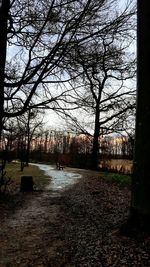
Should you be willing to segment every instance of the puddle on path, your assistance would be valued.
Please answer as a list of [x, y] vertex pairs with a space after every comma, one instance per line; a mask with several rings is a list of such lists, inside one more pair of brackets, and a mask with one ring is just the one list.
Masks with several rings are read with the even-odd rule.
[[82, 177], [82, 175], [68, 171], [62, 170], [57, 170], [53, 167], [49, 165], [39, 164], [33, 164], [39, 167], [40, 169], [44, 171], [46, 175], [51, 176], [51, 180], [49, 185], [46, 188], [46, 189], [54, 191], [57, 191], [65, 189], [68, 186], [72, 185], [76, 183], [78, 179]]
[[[61, 241], [57, 235], [57, 229], [55, 229], [55, 222], [57, 226], [58, 215], [61, 213], [61, 206], [58, 201], [55, 201], [55, 198], [60, 197], [62, 191], [68, 187], [76, 183], [78, 179], [82, 177], [80, 174], [64, 170], [57, 170], [53, 167], [48, 165], [40, 164], [34, 164], [44, 171], [46, 175], [50, 176], [49, 183], [43, 191], [43, 192], [38, 194], [35, 192], [26, 195], [26, 203], [18, 208], [10, 217], [3, 221], [1, 225], [0, 232], [0, 244], [1, 248], [0, 255], [0, 266], [29, 266], [28, 264], [24, 265], [24, 261], [32, 256], [36, 261], [36, 257], [40, 254], [39, 249], [45, 253], [45, 248], [43, 248], [43, 237], [50, 238], [52, 234], [52, 242], [50, 247], [54, 255], [57, 246], [55, 241]], [[40, 266], [45, 266], [43, 265], [37, 265]], [[14, 262], [14, 265], [11, 263]]]
[[41, 221], [45, 221], [48, 216], [49, 218], [49, 213], [51, 214], [51, 221], [55, 220], [56, 217], [59, 212], [59, 205], [55, 205], [49, 206], [49, 211], [48, 213], [47, 210], [47, 204], [51, 198], [55, 197], [59, 197], [62, 190], [63, 190], [69, 186], [75, 184], [78, 179], [82, 177], [80, 174], [62, 170], [57, 170], [53, 167], [49, 165], [39, 164], [32, 164], [37, 166], [42, 170], [46, 172], [44, 173], [52, 178], [49, 181], [49, 183], [44, 190], [42, 194], [37, 195], [33, 195], [34, 197], [29, 199], [29, 200], [22, 210], [22, 208], [19, 209], [12, 215], [8, 224], [11, 227], [18, 227], [18, 228], [22, 227], [22, 228], [28, 225], [32, 222], [32, 225], [37, 223], [36, 222], [37, 218], [40, 218], [37, 220]]

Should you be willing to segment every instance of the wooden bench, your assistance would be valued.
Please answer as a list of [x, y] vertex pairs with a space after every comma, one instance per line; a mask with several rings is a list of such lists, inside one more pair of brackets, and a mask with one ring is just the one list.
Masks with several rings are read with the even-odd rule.
[[56, 164], [56, 169], [61, 170], [62, 169], [63, 171], [64, 167], [63, 165], [61, 165], [58, 161]]

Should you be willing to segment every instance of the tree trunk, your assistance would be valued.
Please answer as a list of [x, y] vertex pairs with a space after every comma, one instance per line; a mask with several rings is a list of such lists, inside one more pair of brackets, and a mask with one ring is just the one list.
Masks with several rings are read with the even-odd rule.
[[25, 161], [27, 168], [29, 166], [29, 162], [30, 148], [30, 128], [29, 123], [28, 121], [27, 133], [27, 137], [26, 152]]
[[131, 211], [131, 215], [127, 224], [126, 230], [132, 233], [137, 232], [141, 233], [144, 231], [149, 231], [150, 227], [150, 158], [150, 126], [149, 128], [150, 120], [150, 84], [149, 75], [150, 53], [150, 29], [149, 31], [150, 23], [150, 0], [138, 0], [138, 15], [137, 42], [138, 62], [137, 85], [137, 103], [136, 126], [135, 147], [134, 152], [133, 173], [132, 188]]
[[1, 136], [3, 127], [4, 107], [4, 88], [5, 70], [6, 59], [7, 43], [7, 29], [8, 17], [10, 2], [9, 0], [2, 0], [2, 2], [0, 8], [0, 138], [1, 140]]
[[29, 166], [29, 162], [30, 150], [30, 140], [28, 137], [27, 142], [26, 155], [26, 161], [25, 166], [28, 167]]
[[92, 154], [92, 158], [91, 163], [92, 161], [91, 167], [93, 170], [97, 170], [98, 169], [99, 153], [99, 132], [100, 134], [99, 122], [100, 116], [99, 107], [96, 108], [95, 121], [95, 127], [94, 131], [93, 144]]

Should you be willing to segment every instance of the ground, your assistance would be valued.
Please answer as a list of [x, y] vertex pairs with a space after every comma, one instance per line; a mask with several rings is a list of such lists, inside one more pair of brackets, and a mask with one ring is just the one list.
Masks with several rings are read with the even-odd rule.
[[0, 267], [78, 267], [82, 266], [97, 267], [127, 267], [131, 266], [142, 267], [146, 267], [150, 266], [150, 238], [140, 236], [135, 239], [130, 237], [124, 237], [116, 234], [116, 231], [120, 226], [128, 217], [130, 201], [130, 192], [129, 188], [119, 186], [119, 185], [110, 181], [105, 181], [103, 178], [88, 176], [83, 178], [78, 179], [77, 183], [62, 190], [61, 192], [57, 190], [53, 191], [48, 187], [29, 193], [19, 193], [13, 196], [10, 205], [10, 197], [1, 202], [0, 217], [0, 249]]

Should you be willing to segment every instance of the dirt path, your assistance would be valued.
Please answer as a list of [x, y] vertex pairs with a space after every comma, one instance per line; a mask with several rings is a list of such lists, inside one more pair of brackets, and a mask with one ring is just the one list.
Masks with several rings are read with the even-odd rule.
[[[8, 216], [1, 217], [0, 242], [0, 267], [49, 267], [47, 266], [55, 267], [64, 266], [68, 267], [81, 266], [102, 266], [106, 267], [113, 266], [121, 267], [126, 266], [146, 267], [150, 266], [149, 253], [149, 239], [145, 240], [138, 240], [117, 238], [112, 233], [125, 219], [128, 215], [128, 211], [130, 196], [129, 190], [125, 188], [120, 188], [116, 185], [97, 178], [79, 178], [73, 186], [70, 182], [61, 187], [58, 182], [54, 191], [54, 184], [49, 186], [42, 192], [39, 191], [28, 194], [24, 194], [21, 196], [24, 200], [23, 204], [16, 209]], [[62, 175], [62, 173], [58, 171], [58, 175]]]
[[19, 209], [1, 224], [1, 247], [0, 266], [28, 266], [27, 264], [32, 260], [37, 260], [39, 253], [44, 253], [45, 246], [43, 246], [44, 239], [43, 241], [44, 236], [48, 235], [48, 225], [55, 223], [59, 209], [59, 205], [49, 205], [49, 192], [29, 194], [26, 199], [25, 205]]

